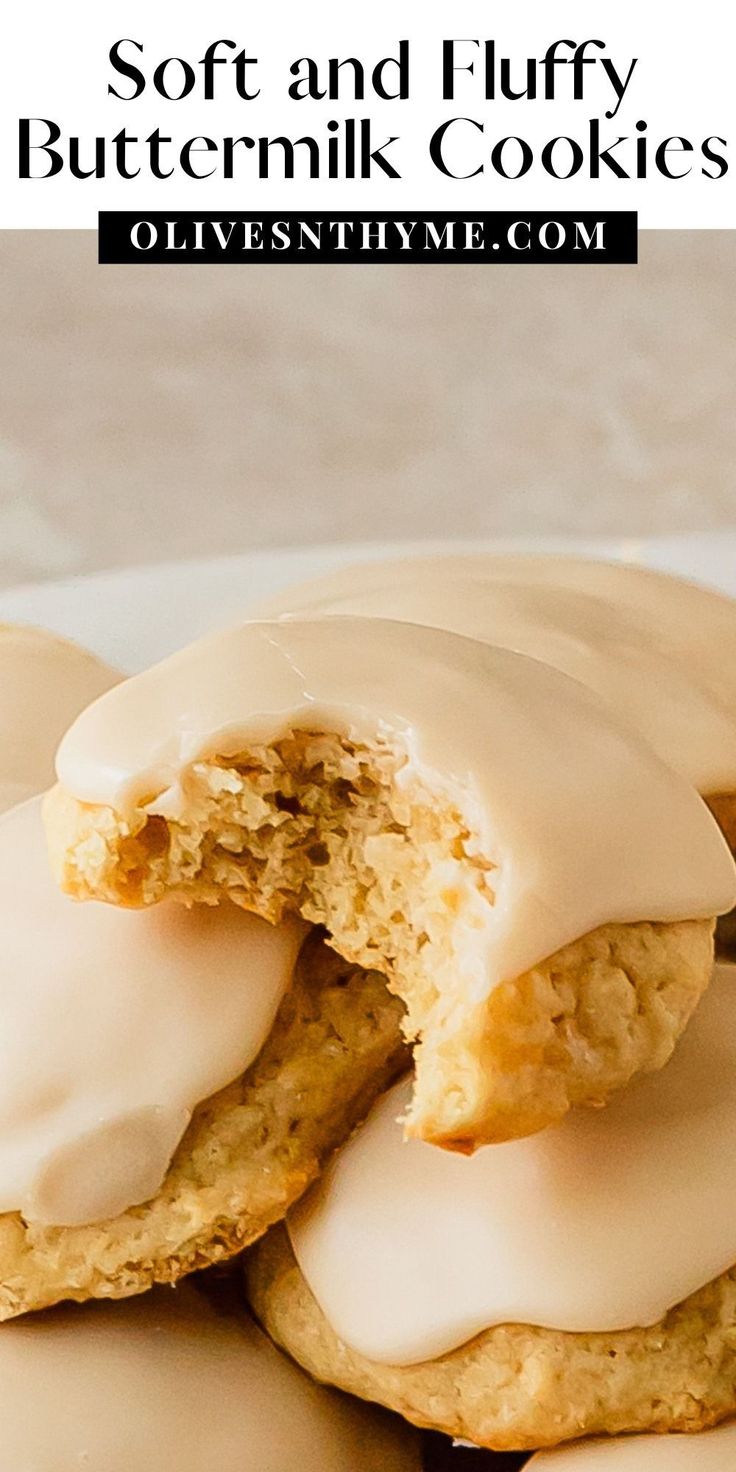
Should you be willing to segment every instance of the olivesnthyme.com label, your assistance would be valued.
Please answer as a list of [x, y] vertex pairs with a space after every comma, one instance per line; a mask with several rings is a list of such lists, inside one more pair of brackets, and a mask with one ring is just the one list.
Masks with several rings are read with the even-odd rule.
[[230, 264], [403, 263], [635, 264], [637, 260], [637, 214], [629, 211], [491, 212], [470, 214], [418, 213], [333, 213], [307, 214], [265, 212], [257, 213], [100, 212], [98, 239], [100, 264], [170, 263]]

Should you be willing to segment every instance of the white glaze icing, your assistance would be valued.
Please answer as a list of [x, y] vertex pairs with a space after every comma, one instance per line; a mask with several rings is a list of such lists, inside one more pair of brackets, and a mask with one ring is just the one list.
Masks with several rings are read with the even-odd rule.
[[187, 802], [180, 782], [189, 765], [207, 756], [235, 754], [254, 742], [276, 739], [292, 728], [334, 729], [360, 741], [388, 731], [407, 752], [406, 778], [416, 771], [452, 790], [478, 840], [480, 851], [496, 865], [493, 907], [476, 894], [462, 959], [469, 990], [479, 1000], [500, 980], [517, 976], [570, 941], [609, 921], [671, 920], [709, 916], [729, 909], [736, 898], [733, 863], [714, 821], [689, 784], [665, 767], [636, 733], [619, 725], [602, 703], [578, 684], [540, 662], [445, 632], [381, 619], [332, 619], [242, 625], [201, 641], [102, 697], [82, 714], [61, 743], [56, 762], [60, 781], [79, 799], [125, 810], [138, 800], [174, 820]]
[[648, 570], [566, 557], [479, 555], [437, 557], [367, 564], [338, 571], [269, 599], [258, 612], [269, 617], [285, 611], [301, 615], [343, 614], [400, 619], [439, 627], [497, 644], [542, 660], [578, 679], [607, 700], [620, 716], [632, 721], [663, 758], [705, 794], [736, 790], [736, 659], [727, 656], [736, 646], [736, 603], [709, 590]]
[[409, 1096], [406, 1082], [387, 1094], [309, 1194], [290, 1214], [288, 1225], [297, 1261], [339, 1338], [374, 1361], [402, 1364], [436, 1358], [496, 1324], [515, 1322], [584, 1333], [653, 1325], [670, 1308], [736, 1262], [736, 999], [736, 967], [720, 966], [672, 1059], [661, 1072], [637, 1079], [603, 1111], [572, 1111], [562, 1123], [528, 1139], [487, 1147], [467, 1159], [414, 1140], [405, 1142], [398, 1120]]
[[119, 676], [90, 653], [41, 629], [23, 626], [0, 624], [0, 813], [49, 786], [54, 776], [53, 760], [58, 741], [75, 716], [91, 701], [118, 681]]
[[290, 978], [304, 928], [297, 922], [273, 927], [227, 903], [190, 910], [171, 902], [141, 914], [97, 904], [77, 905], [59, 893], [49, 871], [39, 800], [33, 799], [0, 819], [0, 1211], [21, 1210], [28, 1220], [63, 1225], [104, 1219], [155, 1195], [195, 1105], [241, 1074], [262, 1047]]
[[736, 1464], [736, 1421], [695, 1435], [646, 1435], [584, 1442], [535, 1455], [528, 1464], [528, 1472], [732, 1472]]
[[3, 1466], [19, 1472], [178, 1472], [302, 1472], [419, 1472], [417, 1437], [401, 1423], [315, 1385], [275, 1350], [246, 1316], [216, 1312], [198, 1290], [186, 1285], [176, 1290], [157, 1289], [131, 1302], [59, 1309], [5, 1325], [0, 1333], [0, 1418]]

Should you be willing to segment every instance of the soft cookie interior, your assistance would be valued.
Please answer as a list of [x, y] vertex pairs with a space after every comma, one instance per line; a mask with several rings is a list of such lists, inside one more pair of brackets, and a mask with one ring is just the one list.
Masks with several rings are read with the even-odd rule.
[[379, 971], [405, 1004], [404, 1032], [416, 1045], [416, 1089], [407, 1124], [411, 1133], [458, 1151], [534, 1132], [560, 1118], [574, 1104], [600, 1104], [641, 1069], [664, 1064], [710, 977], [713, 925], [707, 920], [606, 925], [584, 936], [513, 981], [483, 988], [478, 937], [495, 902], [498, 873], [468, 818], [448, 791], [406, 771], [405, 752], [387, 736], [363, 744], [329, 730], [294, 730], [271, 744], [253, 745], [230, 756], [194, 762], [181, 777], [183, 798], [175, 817], [140, 806], [122, 816], [109, 808], [80, 804], [58, 787], [47, 798], [47, 820], [60, 881], [73, 894], [130, 906], [146, 905], [172, 894], [187, 902], [215, 902], [223, 893], [272, 922], [293, 911], [326, 929], [329, 942], [350, 964]]

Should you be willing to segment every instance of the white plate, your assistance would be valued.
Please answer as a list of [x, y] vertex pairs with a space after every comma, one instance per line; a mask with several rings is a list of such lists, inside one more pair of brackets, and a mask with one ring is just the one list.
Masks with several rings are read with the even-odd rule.
[[736, 595], [736, 530], [671, 539], [588, 541], [567, 538], [478, 543], [365, 544], [255, 552], [210, 560], [155, 565], [6, 590], [0, 594], [0, 619], [32, 622], [77, 640], [119, 668], [129, 671], [141, 668], [210, 629], [240, 618], [256, 600], [289, 584], [351, 562], [442, 551], [572, 551], [586, 555], [622, 559], [677, 572]]

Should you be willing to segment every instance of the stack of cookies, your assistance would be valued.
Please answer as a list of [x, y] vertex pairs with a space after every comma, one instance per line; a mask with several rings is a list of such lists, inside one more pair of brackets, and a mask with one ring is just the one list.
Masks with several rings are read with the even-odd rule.
[[[98, 1472], [146, 1465], [135, 1432], [119, 1465], [103, 1450], [123, 1438], [152, 1357], [162, 1378], [138, 1423], [168, 1446], [178, 1472], [284, 1469], [323, 1437], [316, 1466], [366, 1470], [418, 1464], [412, 1423], [491, 1452], [535, 1452], [532, 1469], [728, 1468], [736, 1403], [736, 1175], [728, 1145], [736, 1126], [736, 970], [713, 957], [716, 920], [725, 957], [736, 885], [736, 680], [723, 653], [736, 636], [736, 604], [700, 588], [638, 569], [563, 558], [445, 558], [363, 567], [290, 592], [246, 623], [215, 634], [126, 682], [96, 666], [100, 696], [74, 720], [57, 749], [57, 786], [15, 807], [0, 821], [0, 924], [5, 936], [0, 1037], [0, 1316], [9, 1319], [70, 1300], [124, 1299], [251, 1251], [227, 1291], [211, 1271], [164, 1300], [158, 1287], [139, 1304], [47, 1312], [0, 1333], [13, 1377], [37, 1375], [51, 1434], [65, 1404], [100, 1409], [92, 1461]], [[174, 1434], [177, 1375], [191, 1412], [183, 1355], [190, 1342], [210, 1375], [206, 1457], [184, 1414]], [[263, 1329], [315, 1379], [399, 1414], [388, 1420], [293, 1377], [246, 1318], [246, 1295]], [[35, 739], [47, 720], [42, 701], [21, 703], [22, 670], [5, 684]], [[98, 691], [73, 687], [71, 663], [63, 724]], [[277, 1426], [276, 1399], [291, 1394], [304, 1412]], [[45, 786], [47, 749], [37, 772], [14, 797]], [[250, 1404], [241, 1446], [235, 1406]], [[53, 1472], [45, 1451], [32, 1467]]]

